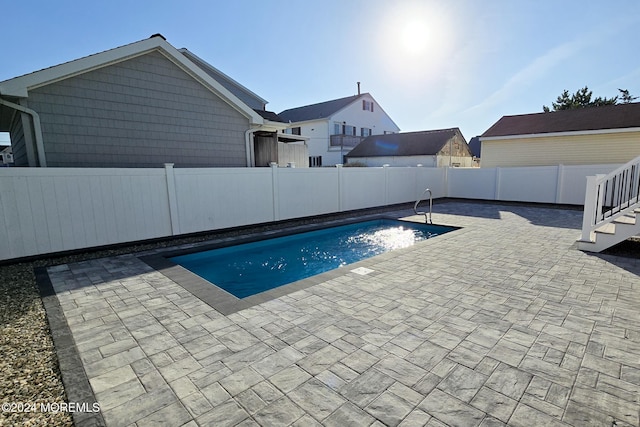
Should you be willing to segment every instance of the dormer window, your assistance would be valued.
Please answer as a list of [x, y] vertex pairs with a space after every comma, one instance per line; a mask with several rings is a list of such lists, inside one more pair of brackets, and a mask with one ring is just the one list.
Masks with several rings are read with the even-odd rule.
[[374, 104], [372, 101], [364, 100], [363, 101], [363, 110], [374, 112]]

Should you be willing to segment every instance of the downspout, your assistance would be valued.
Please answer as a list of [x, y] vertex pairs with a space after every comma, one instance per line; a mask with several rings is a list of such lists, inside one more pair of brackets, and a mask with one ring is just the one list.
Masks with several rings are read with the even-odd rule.
[[31, 116], [33, 121], [33, 127], [39, 164], [40, 167], [47, 167], [46, 160], [40, 121], [39, 114], [35, 111], [26, 107], [10, 102], [0, 98], [0, 104], [12, 108], [16, 110], [27, 114]]
[[253, 167], [252, 159], [251, 152], [252, 154], [251, 145], [251, 134], [255, 132], [260, 129], [248, 129], [245, 133], [246, 158], [247, 166], [248, 167]]

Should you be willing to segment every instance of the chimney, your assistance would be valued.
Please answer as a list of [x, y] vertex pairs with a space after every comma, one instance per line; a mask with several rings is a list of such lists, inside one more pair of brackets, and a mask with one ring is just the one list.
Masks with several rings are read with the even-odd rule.
[[360, 82], [357, 82], [357, 94], [359, 95], [361, 94], [360, 87]]

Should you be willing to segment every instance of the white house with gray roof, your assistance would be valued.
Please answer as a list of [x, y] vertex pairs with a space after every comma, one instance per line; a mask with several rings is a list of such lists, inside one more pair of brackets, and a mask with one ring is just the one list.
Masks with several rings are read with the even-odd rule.
[[172, 162], [178, 167], [237, 167], [267, 165], [273, 161], [287, 165], [289, 150], [280, 149], [285, 142], [297, 144], [294, 159], [306, 164], [307, 155], [304, 137], [282, 134], [288, 125], [271, 112], [265, 110], [266, 101], [185, 49], [177, 50], [159, 34], [140, 41], [0, 82], [0, 132], [9, 132], [16, 166], [99, 167], [156, 167]]
[[401, 130], [369, 93], [363, 93], [347, 97], [286, 110], [278, 114], [281, 119], [289, 123], [289, 128], [285, 131], [308, 137], [309, 157], [309, 165], [313, 167], [326, 166], [331, 166], [344, 163], [344, 156], [369, 135], [379, 135], [396, 133]]

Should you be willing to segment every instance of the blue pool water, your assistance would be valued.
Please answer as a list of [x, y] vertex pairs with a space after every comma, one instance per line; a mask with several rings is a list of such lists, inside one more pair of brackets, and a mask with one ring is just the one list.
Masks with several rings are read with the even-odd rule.
[[239, 298], [243, 298], [380, 254], [392, 250], [410, 246], [417, 242], [454, 230], [455, 228], [393, 220], [382, 219], [329, 228], [185, 255], [174, 257], [171, 260]]

